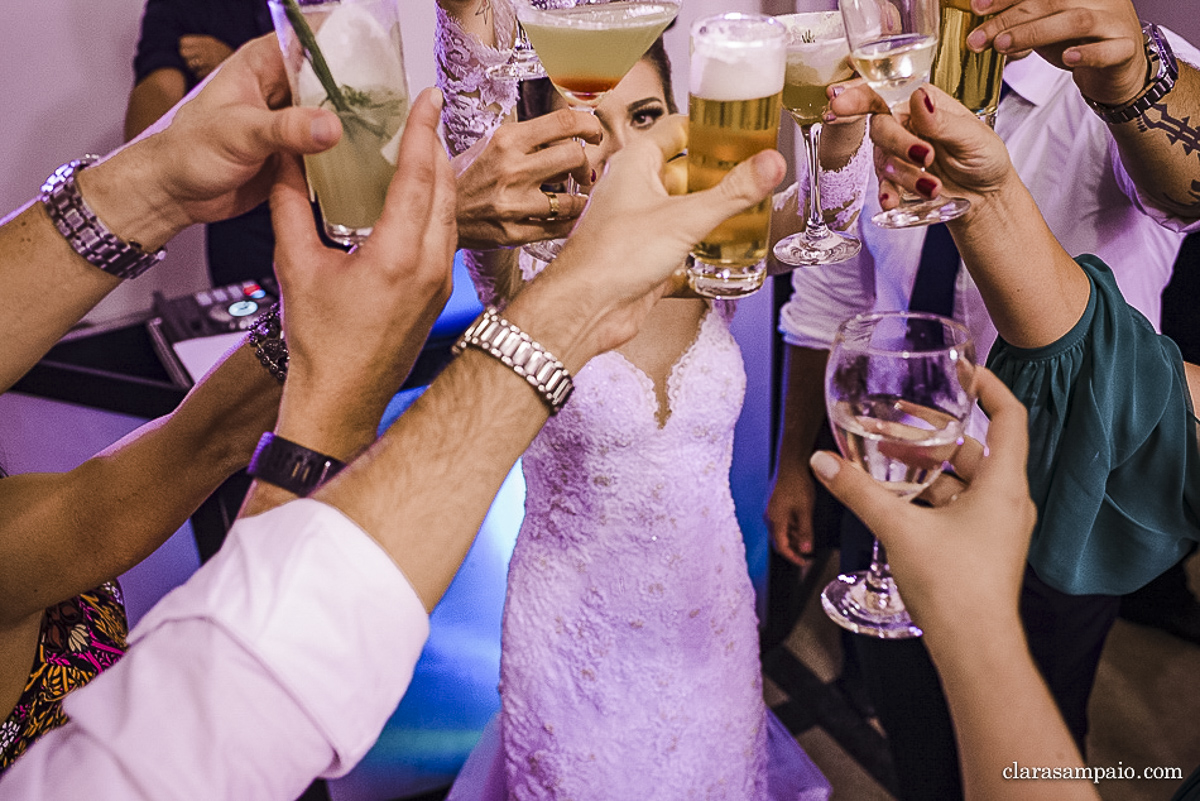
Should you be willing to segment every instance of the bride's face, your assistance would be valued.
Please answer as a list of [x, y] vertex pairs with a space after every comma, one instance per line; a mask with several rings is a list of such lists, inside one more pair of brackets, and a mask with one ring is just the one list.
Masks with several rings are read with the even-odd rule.
[[[638, 62], [618, 85], [605, 96], [597, 108], [596, 115], [603, 128], [603, 141], [598, 145], [586, 145], [585, 149], [593, 168], [600, 175], [608, 158], [620, 149], [634, 137], [643, 135], [669, 112], [662, 83], [654, 66], [644, 59]], [[566, 105], [555, 92], [555, 109]]]

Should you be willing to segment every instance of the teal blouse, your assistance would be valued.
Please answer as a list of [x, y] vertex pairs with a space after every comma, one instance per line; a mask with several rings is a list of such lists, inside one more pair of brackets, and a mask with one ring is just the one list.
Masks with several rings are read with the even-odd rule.
[[1200, 460], [1196, 424], [1179, 349], [1171, 340], [1156, 333], [1148, 321], [1125, 302], [1108, 267], [1094, 255], [1076, 259], [1090, 279], [1093, 291], [1083, 317], [1063, 339], [1040, 349], [1020, 349], [998, 339], [987, 364], [1025, 404], [1029, 412], [1030, 450], [1028, 472], [1031, 493], [1040, 513], [1027, 558], [1039, 577], [1064, 593], [1122, 595], [1142, 587], [1181, 559], [1200, 538]]

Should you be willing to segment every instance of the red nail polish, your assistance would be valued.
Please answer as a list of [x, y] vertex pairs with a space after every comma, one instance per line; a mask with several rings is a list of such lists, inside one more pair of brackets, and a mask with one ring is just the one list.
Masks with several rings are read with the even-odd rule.
[[881, 204], [890, 200], [890, 194], [886, 192], [882, 192], [880, 195], [880, 200]]
[[590, 177], [591, 182], [595, 182], [597, 178], [597, 174], [594, 168], [591, 172]]
[[922, 177], [916, 183], [917, 191], [928, 197], [932, 197], [937, 184], [933, 179], [926, 177]]
[[930, 152], [928, 147], [922, 144], [913, 144], [908, 151], [908, 156], [910, 160], [923, 165]]
[[931, 97], [928, 92], [923, 92], [923, 96], [924, 104], [930, 114], [935, 113], [935, 108]]

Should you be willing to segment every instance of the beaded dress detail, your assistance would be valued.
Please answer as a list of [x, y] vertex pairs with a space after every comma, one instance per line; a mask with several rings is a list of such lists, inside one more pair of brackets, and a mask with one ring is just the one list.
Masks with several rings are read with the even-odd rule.
[[[499, 722], [489, 726], [450, 794], [449, 799], [543, 799], [611, 801], [615, 799], [826, 799], [829, 785], [764, 705], [754, 595], [729, 483], [734, 431], [747, 383], [741, 353], [728, 327], [732, 303], [717, 303], [704, 314], [693, 341], [670, 370], [667, 386], [668, 410], [661, 424], [654, 381], [619, 352], [599, 354], [576, 373], [573, 398], [545, 426], [522, 458], [526, 487], [525, 515], [510, 563], [503, 623]], [[482, 301], [495, 302], [493, 283], [466, 259]], [[523, 279], [532, 279], [543, 265], [522, 252], [519, 262]], [[464, 36], [451, 17], [441, 17], [441, 36]]]

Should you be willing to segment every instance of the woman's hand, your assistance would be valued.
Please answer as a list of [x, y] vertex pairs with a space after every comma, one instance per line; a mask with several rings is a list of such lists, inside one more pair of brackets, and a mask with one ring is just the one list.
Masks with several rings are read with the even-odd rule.
[[978, 214], [999, 191], [1014, 181], [1018, 181], [1003, 141], [984, 123], [954, 99], [932, 85], [925, 85], [912, 94], [908, 119], [902, 120], [890, 115], [878, 114], [872, 123], [871, 136], [876, 148], [875, 160], [880, 182], [880, 204], [885, 209], [893, 208], [900, 203], [900, 189], [907, 189], [927, 198], [938, 197], [943, 191], [972, 201], [971, 215]]

